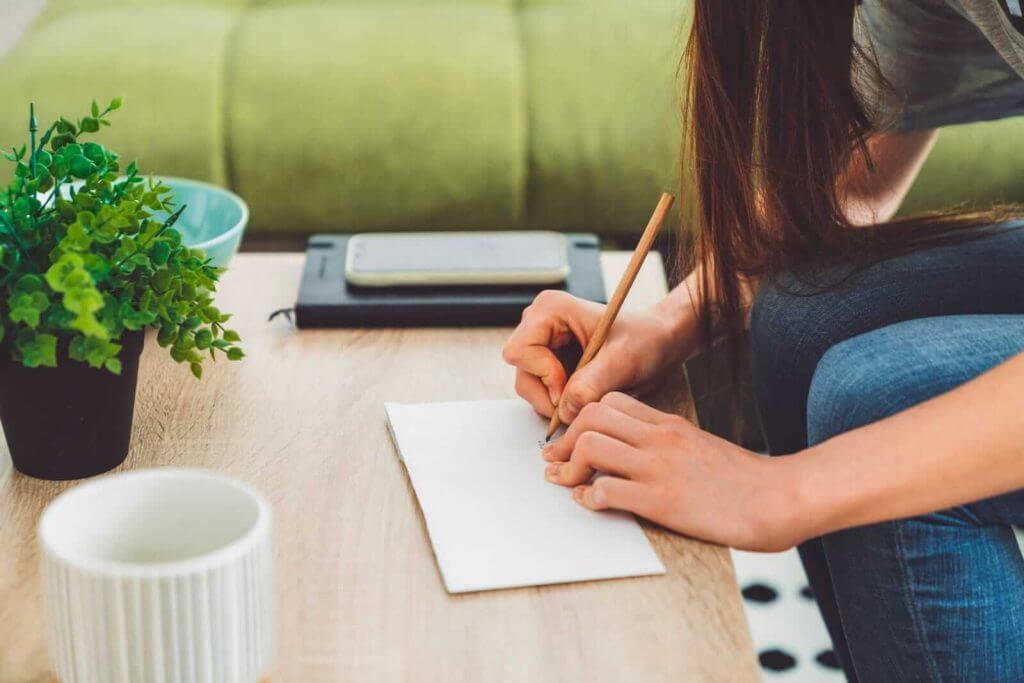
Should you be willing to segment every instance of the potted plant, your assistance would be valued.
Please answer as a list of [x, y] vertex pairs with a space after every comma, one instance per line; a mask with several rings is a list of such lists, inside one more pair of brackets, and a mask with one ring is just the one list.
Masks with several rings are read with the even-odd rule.
[[0, 417], [14, 466], [23, 473], [46, 479], [70, 479], [94, 475], [118, 466], [128, 454], [139, 362], [147, 328], [155, 328], [157, 342], [201, 379], [205, 355], [242, 359], [238, 334], [224, 325], [230, 319], [212, 304], [220, 270], [209, 263], [201, 251], [186, 247], [174, 225], [186, 207], [175, 208], [170, 188], [139, 175], [135, 161], [121, 169], [118, 154], [87, 138], [110, 124], [108, 116], [122, 105], [118, 97], [101, 111], [94, 100], [90, 114], [74, 122], [61, 117], [38, 136], [34, 107], [30, 106], [29, 143], [2, 154], [13, 166], [13, 179], [0, 194]]

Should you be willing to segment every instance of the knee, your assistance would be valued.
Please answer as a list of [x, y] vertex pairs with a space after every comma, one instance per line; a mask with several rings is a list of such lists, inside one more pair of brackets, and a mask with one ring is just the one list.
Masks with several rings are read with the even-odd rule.
[[822, 357], [814, 371], [808, 393], [807, 410], [807, 427], [808, 443], [812, 445], [894, 414], [954, 386], [959, 383], [938, 360], [922, 350], [921, 340], [929, 338], [928, 320], [914, 320], [884, 327], [852, 337], [833, 346]]
[[807, 427], [808, 445], [814, 445], [839, 434], [872, 422], [879, 407], [879, 394], [885, 390], [886, 379], [870, 359], [867, 345], [860, 338], [856, 337], [833, 346], [825, 353], [815, 369], [808, 394], [807, 409]]

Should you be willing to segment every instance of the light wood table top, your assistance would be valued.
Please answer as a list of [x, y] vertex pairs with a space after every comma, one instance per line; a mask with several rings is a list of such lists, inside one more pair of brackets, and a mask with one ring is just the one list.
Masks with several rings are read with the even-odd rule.
[[[388, 438], [382, 403], [513, 397], [513, 374], [499, 356], [509, 329], [294, 330], [282, 319], [267, 323], [268, 312], [293, 302], [302, 265], [302, 254], [241, 254], [224, 277], [217, 305], [234, 314], [248, 358], [240, 363], [218, 362], [199, 383], [150, 339], [144, 352], [130, 456], [122, 469], [167, 466], [205, 467], [248, 481], [264, 492], [275, 511], [276, 583], [276, 657], [268, 680], [281, 682], [398, 681], [755, 681], [759, 675], [728, 551], [644, 525], [668, 571], [667, 575], [451, 596], [444, 591], [413, 490]], [[15, 473], [0, 440], [0, 682], [53, 681], [47, 658], [40, 562], [35, 528], [44, 505], [74, 483], [43, 482]], [[662, 296], [666, 288], [660, 256], [651, 254], [626, 306], [642, 306]], [[614, 287], [629, 255], [615, 252], [603, 255], [607, 283]], [[658, 401], [687, 410], [681, 378]]]

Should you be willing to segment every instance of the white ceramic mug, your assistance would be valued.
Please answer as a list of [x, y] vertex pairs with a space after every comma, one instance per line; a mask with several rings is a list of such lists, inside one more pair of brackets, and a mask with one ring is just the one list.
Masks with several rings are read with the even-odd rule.
[[108, 476], [71, 488], [49, 504], [38, 526], [43, 550], [51, 650], [56, 672], [65, 683], [254, 683], [266, 672], [272, 650], [272, 587], [271, 510], [261, 494], [239, 481], [201, 470], [158, 468]]

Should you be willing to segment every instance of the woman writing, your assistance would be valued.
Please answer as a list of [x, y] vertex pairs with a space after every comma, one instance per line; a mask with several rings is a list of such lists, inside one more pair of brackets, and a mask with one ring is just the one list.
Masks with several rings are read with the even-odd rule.
[[[684, 174], [696, 188], [696, 268], [666, 299], [645, 314], [621, 314], [600, 354], [568, 382], [554, 351], [576, 337], [585, 347], [602, 307], [553, 291], [538, 296], [505, 348], [505, 359], [517, 368], [516, 391], [545, 417], [558, 405], [568, 433], [544, 451], [546, 477], [591, 509], [626, 509], [683, 534], [742, 549], [779, 550], [796, 545], [849, 680], [1024, 680], [1024, 558], [1011, 527], [1024, 522], [1024, 230], [1001, 212], [951, 212], [892, 220], [943, 126], [1024, 113], [1024, 23], [1015, 0], [695, 0], [694, 24], [685, 57], [686, 159]], [[750, 452], [629, 396], [719, 337], [732, 349], [747, 325], [755, 391], [767, 443], [773, 459]]]

